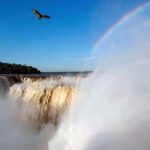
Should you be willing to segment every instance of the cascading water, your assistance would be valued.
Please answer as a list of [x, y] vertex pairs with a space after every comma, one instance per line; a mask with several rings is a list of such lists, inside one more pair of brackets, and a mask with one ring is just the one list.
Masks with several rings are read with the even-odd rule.
[[43, 79], [39, 78], [31, 78], [29, 77], [20, 79], [22, 82], [17, 84], [17, 83], [13, 85], [9, 83], [10, 78], [8, 77], [2, 78], [1, 80], [3, 84], [0, 89], [6, 89], [4, 85], [8, 85], [7, 93], [5, 93], [5, 97], [0, 98], [0, 123], [1, 121], [0, 128], [0, 149], [5, 149], [7, 150], [11, 148], [11, 150], [23, 150], [27, 149], [38, 150], [48, 150], [48, 140], [50, 137], [52, 138], [58, 126], [59, 122], [59, 117], [63, 112], [65, 108], [69, 106], [76, 95], [76, 87], [77, 81], [76, 77], [52, 78], [47, 78]]
[[[22, 118], [23, 122], [26, 122], [34, 125], [34, 127], [39, 126], [40, 127], [43, 123], [47, 124], [49, 122], [54, 124], [57, 125], [59, 114], [63, 111], [66, 106], [70, 104], [74, 96], [75, 96], [76, 90], [73, 84], [67, 84], [67, 82], [64, 83], [63, 80], [61, 83], [51, 80], [48, 79], [41, 81], [41, 79], [37, 81], [32, 81], [29, 77], [29, 79], [24, 82], [25, 83], [15, 85], [10, 88], [9, 96], [11, 96], [19, 106], [20, 112], [20, 118]], [[29, 109], [22, 109], [26, 107]]]

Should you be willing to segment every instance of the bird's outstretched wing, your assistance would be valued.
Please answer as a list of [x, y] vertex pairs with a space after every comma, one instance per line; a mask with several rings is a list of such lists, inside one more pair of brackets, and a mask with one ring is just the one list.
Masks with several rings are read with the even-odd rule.
[[32, 9], [32, 11], [38, 18], [39, 19], [50, 19], [51, 17], [50, 16], [41, 14], [40, 12], [34, 9]]
[[32, 11], [40, 20], [42, 18], [42, 14], [38, 11], [34, 9], [32, 9]]
[[50, 19], [51, 17], [47, 15], [43, 15], [42, 18]]

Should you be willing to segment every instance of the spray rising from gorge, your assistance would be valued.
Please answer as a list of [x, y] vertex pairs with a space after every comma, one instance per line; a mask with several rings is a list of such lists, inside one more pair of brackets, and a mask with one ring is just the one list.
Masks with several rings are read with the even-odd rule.
[[149, 13], [150, 7], [149, 3], [144, 5], [135, 11], [124, 21], [113, 28], [107, 32], [109, 32], [96, 46], [96, 50], [94, 51], [100, 60], [94, 73], [86, 79], [82, 80], [80, 88], [81, 98], [80, 104], [75, 101], [73, 105], [63, 118], [58, 129], [57, 130], [54, 138], [49, 140], [49, 150], [61, 150], [59, 149], [68, 150], [72, 149], [75, 150], [92, 150], [90, 149], [99, 150], [149, 150], [150, 148], [149, 140], [150, 136], [150, 129], [149, 125], [150, 121], [150, 84], [149, 79], [150, 73], [149, 69], [150, 65], [150, 52], [149, 54], [150, 46], [149, 42], [150, 36], [150, 30], [149, 17], [143, 19], [144, 16]]

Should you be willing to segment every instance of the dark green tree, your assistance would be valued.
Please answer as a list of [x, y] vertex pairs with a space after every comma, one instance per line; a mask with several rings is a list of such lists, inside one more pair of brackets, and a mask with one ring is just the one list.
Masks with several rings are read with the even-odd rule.
[[41, 73], [38, 69], [31, 66], [24, 65], [18, 64], [12, 63], [14, 64], [0, 62], [0, 74], [37, 74]]

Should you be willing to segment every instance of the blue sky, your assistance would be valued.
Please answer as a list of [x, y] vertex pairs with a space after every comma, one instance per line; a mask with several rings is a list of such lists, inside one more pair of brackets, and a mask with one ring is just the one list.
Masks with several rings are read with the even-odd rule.
[[[0, 61], [5, 62], [25, 64], [34, 66], [38, 68], [43, 71], [78, 71], [91, 70], [94, 68], [95, 64], [94, 56], [91, 56], [92, 47], [96, 43], [99, 38], [103, 36], [106, 31], [114, 24], [129, 12], [147, 1], [148, 0], [12, 0], [0, 0]], [[32, 7], [44, 13], [52, 16], [52, 20], [38, 20], [32, 13]]]

